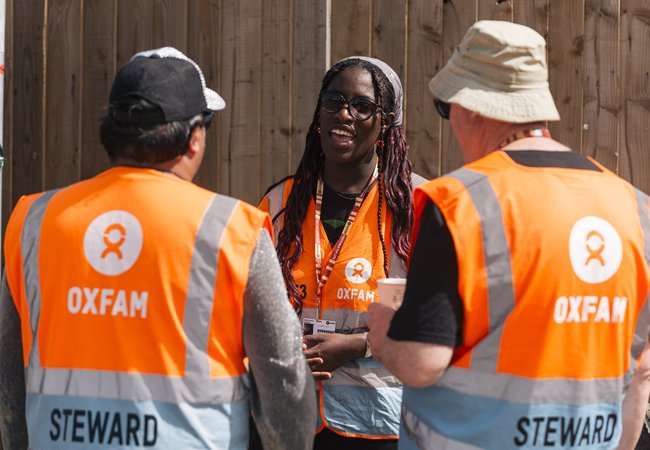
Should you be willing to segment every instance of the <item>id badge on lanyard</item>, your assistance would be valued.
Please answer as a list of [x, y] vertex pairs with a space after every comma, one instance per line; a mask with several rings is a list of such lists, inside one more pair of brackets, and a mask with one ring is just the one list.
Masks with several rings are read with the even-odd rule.
[[321, 334], [325, 333], [327, 334], [334, 333], [336, 325], [335, 321], [329, 320], [324, 320], [312, 318], [303, 318], [303, 334], [306, 335]]

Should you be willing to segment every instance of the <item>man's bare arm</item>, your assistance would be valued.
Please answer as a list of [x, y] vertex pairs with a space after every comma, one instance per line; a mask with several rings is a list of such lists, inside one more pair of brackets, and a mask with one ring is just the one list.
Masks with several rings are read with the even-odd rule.
[[380, 303], [371, 303], [368, 309], [370, 314], [368, 339], [374, 357], [380, 360], [390, 372], [394, 374], [403, 384], [413, 387], [424, 387], [434, 384], [440, 379], [451, 360], [453, 349], [447, 346], [429, 343], [409, 341], [399, 341], [393, 340], [386, 336], [394, 310]]
[[638, 442], [642, 429], [650, 395], [650, 350], [650, 343], [648, 343], [642, 353], [639, 365], [636, 369], [631, 379], [623, 401], [622, 412], [622, 421], [623, 429], [621, 439], [616, 450], [633, 450]]

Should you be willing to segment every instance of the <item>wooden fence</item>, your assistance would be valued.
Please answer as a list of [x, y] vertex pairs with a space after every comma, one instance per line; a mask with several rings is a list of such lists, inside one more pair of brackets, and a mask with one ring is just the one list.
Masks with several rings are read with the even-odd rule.
[[215, 88], [226, 100], [228, 108], [218, 114], [209, 133], [207, 154], [197, 181], [200, 185], [256, 203], [268, 185], [293, 171], [300, 159], [322, 76], [332, 62], [352, 54], [371, 55], [385, 60], [400, 74], [405, 88], [405, 124], [415, 170], [429, 179], [460, 166], [462, 161], [447, 122], [438, 118], [425, 85], [444, 63], [471, 23], [488, 18], [513, 21], [533, 27], [547, 38], [551, 87], [563, 120], [550, 126], [553, 136], [574, 148], [592, 156], [645, 191], [650, 191], [650, 2], [646, 0], [166, 0], [7, 0], [6, 86], [4, 147], [7, 159], [3, 190], [3, 223], [19, 195], [61, 186], [92, 176], [109, 166], [98, 139], [98, 126], [115, 71], [136, 51], [170, 44], [182, 50], [204, 67], [208, 86]]
[[137, 51], [171, 44], [182, 50], [204, 67], [208, 85], [215, 88], [227, 100], [227, 109], [217, 115], [208, 137], [208, 152], [197, 181], [200, 185], [256, 203], [269, 184], [292, 172], [300, 158], [321, 79], [329, 65], [345, 55], [360, 54], [382, 58], [398, 71], [405, 87], [405, 124], [415, 170], [425, 177], [435, 177], [463, 163], [446, 121], [439, 120], [425, 85], [447, 59], [469, 25], [478, 19], [510, 20], [530, 26], [547, 38], [551, 87], [563, 120], [550, 126], [554, 137], [591, 156], [650, 193], [650, 2], [646, 0], [170, 0], [7, 0], [4, 151], [7, 159], [3, 179], [3, 225], [18, 196], [87, 179], [109, 166], [98, 140], [98, 125], [115, 70]]

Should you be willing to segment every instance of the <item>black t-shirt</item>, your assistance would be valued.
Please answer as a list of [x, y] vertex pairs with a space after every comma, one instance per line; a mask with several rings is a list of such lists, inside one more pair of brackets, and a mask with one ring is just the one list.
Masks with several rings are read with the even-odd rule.
[[329, 241], [332, 246], [336, 244], [342, 232], [348, 217], [354, 206], [355, 201], [358, 194], [346, 193], [340, 193], [333, 190], [324, 184], [323, 196], [323, 200], [321, 212], [321, 221]]
[[[458, 270], [456, 253], [452, 238], [441, 211], [430, 199], [423, 209], [418, 235], [413, 247], [407, 277], [407, 286], [403, 303], [393, 318], [388, 334], [390, 338], [395, 340], [423, 342], [455, 347], [462, 345], [462, 331], [463, 313], [462, 302], [458, 292]], [[527, 150], [505, 152], [515, 163], [529, 167], [554, 167], [601, 171], [599, 167], [585, 157], [576, 152], [542, 151]]]

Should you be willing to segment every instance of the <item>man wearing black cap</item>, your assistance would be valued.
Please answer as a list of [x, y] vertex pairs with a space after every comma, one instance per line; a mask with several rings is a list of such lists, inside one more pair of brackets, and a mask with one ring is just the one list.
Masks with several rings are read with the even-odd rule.
[[108, 113], [101, 125], [101, 140], [114, 167], [93, 178], [62, 189], [21, 197], [10, 219], [5, 238], [6, 273], [0, 291], [0, 428], [5, 448], [82, 449], [149, 447], [164, 449], [215, 448], [246, 449], [251, 406], [266, 449], [310, 449], [315, 426], [313, 380], [302, 355], [300, 327], [286, 300], [286, 292], [271, 240], [269, 216], [242, 202], [205, 190], [191, 183], [200, 166], [213, 113], [226, 105], [217, 93], [207, 88], [200, 68], [178, 50], [168, 47], [136, 54], [116, 75], [109, 97]]

